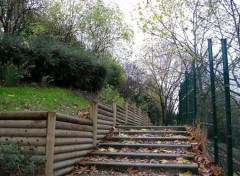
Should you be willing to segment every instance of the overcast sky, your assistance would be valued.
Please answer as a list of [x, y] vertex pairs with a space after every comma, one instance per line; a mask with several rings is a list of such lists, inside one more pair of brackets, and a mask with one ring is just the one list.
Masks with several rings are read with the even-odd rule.
[[148, 1], [146, 0], [105, 0], [103, 1], [107, 4], [112, 2], [118, 5], [121, 10], [124, 14], [124, 18], [125, 20], [134, 32], [134, 40], [133, 51], [135, 54], [139, 53], [139, 49], [140, 51], [143, 43], [143, 41], [144, 35], [138, 27], [137, 24], [136, 20], [132, 20], [138, 16], [138, 12], [135, 10], [137, 6], [138, 3], [141, 2]]

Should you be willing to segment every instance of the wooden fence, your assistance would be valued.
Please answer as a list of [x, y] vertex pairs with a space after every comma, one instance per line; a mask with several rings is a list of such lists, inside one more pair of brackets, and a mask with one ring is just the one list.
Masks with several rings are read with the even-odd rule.
[[83, 119], [54, 112], [0, 112], [0, 143], [17, 143], [23, 146], [29, 146], [33, 147], [38, 151], [36, 155], [40, 157], [46, 157], [45, 175], [50, 176], [58, 176], [65, 175], [73, 169], [75, 163], [79, 161], [88, 153], [90, 153], [100, 140], [116, 125], [152, 125], [147, 115], [140, 109], [135, 106], [131, 106], [126, 103], [125, 107], [121, 107], [115, 103], [110, 107], [99, 103], [92, 103], [90, 111], [90, 119]]

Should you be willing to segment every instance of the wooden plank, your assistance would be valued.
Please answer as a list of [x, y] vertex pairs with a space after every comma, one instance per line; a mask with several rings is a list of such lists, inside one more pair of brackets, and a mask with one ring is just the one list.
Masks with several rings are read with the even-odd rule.
[[118, 117], [117, 115], [117, 122], [119, 122], [121, 124], [125, 124], [125, 120], [123, 120], [119, 118]]
[[125, 117], [125, 114], [117, 111], [116, 114], [120, 116]]
[[97, 133], [100, 134], [105, 134], [109, 132], [109, 130], [100, 130], [98, 129]]
[[63, 161], [69, 159], [76, 158], [84, 156], [92, 151], [92, 149], [88, 150], [90, 149], [86, 150], [71, 152], [56, 154], [54, 156], [54, 162]]
[[0, 112], [0, 119], [10, 120], [11, 119], [17, 120], [24, 119], [22, 120], [27, 119], [25, 120], [32, 119], [47, 119], [47, 112], [46, 112], [31, 111], [27, 112]]
[[127, 124], [128, 118], [128, 106], [129, 106], [127, 102], [125, 104], [125, 126]]
[[71, 172], [74, 168], [74, 166], [67, 166], [69, 167], [65, 167], [61, 169], [54, 171], [54, 176], [65, 176]]
[[105, 146], [120, 147], [126, 147], [124, 146], [133, 147], [145, 147], [160, 148], [190, 148], [193, 146], [190, 144], [133, 144], [117, 143], [101, 143], [100, 142], [99, 147], [101, 146]]
[[93, 127], [88, 125], [84, 125], [76, 124], [65, 122], [57, 121], [56, 124], [56, 129], [63, 129], [70, 130], [85, 131], [91, 132], [93, 131]]
[[[54, 169], [55, 173], [54, 171], [55, 176], [58, 174], [56, 173], [60, 173], [56, 170], [61, 170], [65, 168], [68, 168], [69, 166], [74, 167], [75, 163], [76, 163], [83, 159], [83, 157], [79, 157], [75, 158], [62, 161], [56, 162], [54, 164]], [[64, 175], [69, 173], [71, 171], [62, 173], [63, 175], [64, 173]]]
[[93, 148], [93, 144], [82, 144], [80, 145], [78, 144], [74, 145], [70, 145], [56, 146], [54, 151], [55, 153], [56, 154], [69, 152], [78, 151], [89, 149], [92, 149]]
[[67, 115], [63, 114], [57, 113], [57, 121], [67, 122], [69, 123], [87, 125], [91, 126], [92, 124], [92, 120], [90, 119], [81, 119], [77, 117]]
[[112, 107], [109, 107], [105, 105], [98, 103], [98, 108], [112, 113], [113, 111]]
[[56, 129], [55, 132], [55, 137], [78, 137], [88, 138], [93, 137], [93, 133], [92, 132], [78, 131], [66, 130], [62, 130]]
[[97, 127], [97, 129], [111, 129], [113, 127], [110, 125], [104, 125], [98, 124]]
[[45, 172], [46, 176], [52, 176], [53, 174], [53, 169], [54, 153], [55, 135], [56, 117], [56, 113], [54, 112], [48, 112], [47, 130], [46, 141], [46, 155], [47, 159], [46, 163]]
[[98, 103], [93, 103], [91, 104], [90, 115], [91, 120], [92, 118], [93, 124], [93, 145], [96, 146], [97, 144], [97, 134], [98, 124], [97, 122], [98, 118], [97, 120], [98, 112]]
[[113, 122], [114, 124], [113, 120], [112, 122], [104, 120], [102, 120], [98, 119], [97, 122], [99, 124], [108, 125], [113, 126]]
[[124, 131], [118, 130], [120, 131], [114, 131], [114, 133], [122, 133], [137, 134], [143, 134], [141, 133], [146, 134], [188, 134], [188, 132], [186, 131], [166, 131], [162, 130], [154, 131], [139, 131], [141, 130], [135, 131]]
[[31, 129], [27, 128], [29, 129], [12, 128], [1, 128], [0, 131], [0, 136], [5, 137], [3, 136], [12, 137], [45, 137], [46, 135], [46, 129]]
[[55, 138], [55, 146], [67, 145], [78, 144], [88, 144], [93, 143], [93, 139], [91, 138]]
[[115, 101], [113, 104], [113, 127], [117, 126], [116, 125], [117, 111], [117, 105]]
[[110, 117], [113, 117], [113, 112], [109, 112], [101, 109], [97, 109], [99, 110], [97, 111], [99, 115], [100, 114]]
[[98, 114], [98, 119], [100, 119], [110, 121], [112, 122], [113, 121], [113, 117], [106, 116], [101, 114]]
[[165, 164], [157, 163], [159, 164], [149, 163], [141, 163], [123, 162], [115, 162], [111, 161], [109, 162], [103, 161], [99, 162], [95, 161], [87, 161], [84, 163], [88, 165], [105, 166], [123, 167], [130, 167], [147, 168], [151, 168], [168, 169], [187, 169], [192, 171], [196, 173], [198, 170], [198, 164], [192, 163], [194, 164]]
[[0, 143], [14, 143], [22, 145], [28, 145], [41, 146], [45, 146], [46, 144], [46, 138], [44, 137], [0, 137]]
[[182, 157], [190, 159], [193, 159], [194, 157], [194, 155], [182, 154], [176, 154], [160, 153], [141, 153], [137, 152], [139, 153], [129, 152], [92, 152], [92, 154], [97, 155], [103, 155], [114, 156], [118, 156], [135, 157], [145, 157], [162, 158], [172, 158], [176, 159], [176, 157]]
[[116, 139], [121, 140], [132, 140], [130, 139], [139, 140], [168, 140], [166, 141], [173, 140], [171, 141], [178, 140], [188, 140], [188, 137], [119, 137], [113, 136], [115, 137], [111, 137], [111, 139], [116, 140]]
[[115, 127], [118, 128], [133, 129], [167, 129], [165, 130], [170, 129], [181, 130], [185, 130], [187, 129], [183, 126], [119, 126]]
[[47, 121], [45, 120], [0, 120], [0, 128], [46, 128]]
[[97, 139], [101, 139], [105, 137], [105, 135], [97, 135]]

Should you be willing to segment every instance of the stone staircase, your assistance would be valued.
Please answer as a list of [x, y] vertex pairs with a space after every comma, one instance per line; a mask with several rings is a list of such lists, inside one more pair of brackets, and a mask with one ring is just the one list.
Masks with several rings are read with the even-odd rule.
[[187, 172], [197, 174], [198, 172], [198, 164], [194, 163], [194, 154], [190, 152], [191, 144], [188, 140], [188, 134], [184, 126], [167, 126], [169, 127], [161, 126], [117, 126], [110, 136], [107, 139], [101, 142], [95, 151], [93, 152], [80, 163], [84, 167], [96, 167], [99, 173], [94, 175], [117, 175], [135, 175], [130, 173], [132, 172], [147, 173], [145, 175], [180, 175]]

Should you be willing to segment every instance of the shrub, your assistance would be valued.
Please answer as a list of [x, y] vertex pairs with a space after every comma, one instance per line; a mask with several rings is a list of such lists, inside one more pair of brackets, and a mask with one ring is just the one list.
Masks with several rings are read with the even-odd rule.
[[26, 67], [26, 64], [21, 64], [23, 65], [17, 66], [15, 65], [10, 62], [9, 62], [5, 64], [4, 63], [1, 67], [0, 65], [0, 77], [2, 80], [4, 85], [9, 86], [13, 86], [19, 84], [22, 79], [23, 79], [26, 74], [27, 76], [30, 67]]
[[14, 36], [5, 36], [0, 39], [0, 55], [2, 56], [0, 62], [2, 64], [8, 64], [10, 60], [14, 65], [18, 67], [24, 63], [27, 63], [27, 66], [34, 66], [30, 73], [31, 76], [29, 81], [41, 83], [48, 80], [42, 80], [45, 78], [51, 78], [50, 80], [55, 84], [62, 86], [76, 86], [83, 90], [92, 91], [97, 91], [101, 89], [106, 81], [109, 73], [108, 65], [104, 62], [95, 62], [98, 60], [98, 56], [93, 53], [82, 48], [76, 48], [70, 47], [65, 44], [54, 39], [43, 37], [36, 37], [32, 38], [27, 41], [22, 38]]
[[113, 104], [111, 103], [115, 102], [120, 105], [123, 106], [124, 104], [124, 99], [122, 97], [121, 98], [119, 93], [118, 90], [114, 89], [114, 87], [107, 84], [101, 91], [99, 95], [99, 99], [104, 103], [109, 104]]
[[30, 176], [39, 175], [39, 174], [44, 166], [44, 159], [42, 160], [34, 160], [32, 159], [34, 154], [36, 154], [36, 151], [27, 149], [26, 147], [24, 148], [19, 145], [15, 144], [0, 144], [0, 170], [1, 176], [10, 176], [8, 175], [17, 176]]

